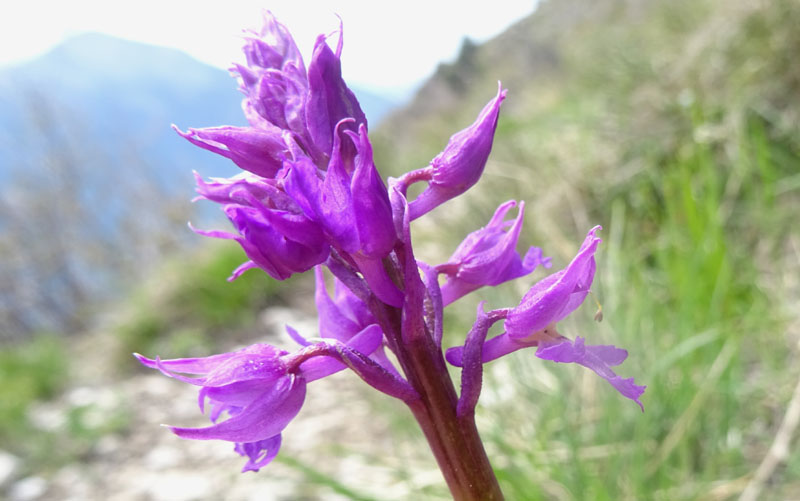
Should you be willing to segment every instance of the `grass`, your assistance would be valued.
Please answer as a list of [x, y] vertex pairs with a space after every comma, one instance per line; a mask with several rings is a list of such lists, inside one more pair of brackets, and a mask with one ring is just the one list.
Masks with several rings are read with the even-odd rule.
[[164, 358], [205, 355], [223, 346], [228, 347], [238, 338], [250, 338], [260, 311], [268, 305], [282, 302], [281, 292], [290, 292], [295, 279], [279, 282], [260, 272], [252, 271], [245, 273], [233, 282], [225, 282], [234, 269], [246, 259], [240, 248], [232, 242], [210, 242], [199, 252], [188, 259], [173, 260], [152, 280], [139, 289], [130, 300], [131, 312], [117, 329], [119, 366], [130, 370], [139, 366], [130, 354], [134, 352], [158, 354]]
[[70, 360], [65, 340], [59, 336], [40, 334], [22, 344], [6, 347], [0, 354], [0, 378], [3, 382], [0, 392], [0, 449], [22, 458], [20, 474], [35, 472], [39, 474], [76, 461], [90, 454], [98, 439], [106, 435], [124, 431], [128, 425], [125, 409], [117, 408], [110, 409], [90, 403], [69, 405], [61, 404], [46, 411], [49, 417], [43, 418], [41, 414], [69, 385]]
[[[647, 386], [644, 413], [587, 370], [538, 360], [526, 349], [489, 364], [478, 417], [482, 435], [507, 499], [641, 500], [726, 499], [741, 493], [772, 441], [798, 378], [798, 333], [790, 331], [797, 318], [798, 235], [796, 215], [800, 209], [800, 138], [796, 70], [798, 3], [784, 0], [747, 11], [747, 2], [658, 2], [657, 10], [641, 22], [583, 23], [559, 42], [560, 73], [539, 81], [538, 87], [512, 89], [499, 124], [493, 156], [479, 185], [414, 227], [420, 258], [439, 263], [463, 236], [488, 220], [496, 205], [510, 198], [527, 200], [528, 210], [522, 240], [540, 245], [554, 260], [554, 270], [567, 264], [588, 229], [598, 222], [604, 226], [593, 295], [603, 305], [604, 321], [594, 322], [595, 305], [591, 299], [559, 327], [562, 334], [629, 349], [630, 357], [617, 372]], [[234, 330], [254, 324], [257, 309], [279, 298], [275, 282], [252, 271], [229, 286], [222, 282], [243, 257], [234, 245], [226, 245], [202, 260], [176, 267], [174, 273], [158, 277], [165, 289], [134, 300], [133, 320], [119, 330], [125, 358], [131, 350], [170, 356], [205, 355]], [[0, 357], [0, 368], [7, 394], [0, 394], [0, 434], [13, 435], [31, 401], [51, 395], [61, 387], [59, 349], [44, 343]], [[420, 147], [402, 157], [380, 150], [391, 138], [375, 138], [377, 164], [393, 174], [425, 163], [444, 145], [454, 122], [468, 125], [461, 110], [442, 117], [422, 118]], [[471, 324], [477, 299], [487, 299], [490, 308], [513, 306], [532, 281], [545, 275], [540, 269], [533, 277], [461, 300], [446, 311], [447, 345], [457, 344]], [[398, 443], [413, 442], [420, 457], [429, 454], [410, 417], [387, 409], [375, 398], [376, 418], [390, 423]], [[800, 455], [793, 453], [771, 479], [765, 499], [787, 497], [800, 490]], [[343, 480], [286, 456], [283, 462], [308, 474], [311, 481], [354, 499], [380, 496], [351, 491]], [[442, 498], [441, 486], [416, 486], [422, 499]], [[80, 426], [82, 411], [75, 410], [76, 434], [90, 436]], [[462, 108], [477, 112], [490, 95]], [[414, 478], [398, 461], [398, 479]], [[368, 453], [376, 461], [396, 451]]]
[[33, 402], [54, 397], [64, 388], [66, 375], [68, 370], [68, 362], [64, 356], [64, 341], [56, 336], [42, 334], [21, 345], [5, 347], [0, 353], [0, 379], [3, 383], [0, 387], [0, 448], [13, 450], [18, 443], [14, 439], [30, 430], [27, 418], [27, 412]]
[[[798, 354], [786, 332], [791, 300], [781, 296], [779, 284], [764, 282], [774, 272], [798, 276], [800, 267], [782, 254], [782, 245], [791, 233], [795, 195], [778, 187], [790, 185], [800, 160], [800, 153], [758, 115], [751, 115], [739, 136], [727, 138], [739, 152], [733, 162], [720, 153], [719, 145], [702, 140], [699, 133], [710, 119], [699, 103], [683, 111], [679, 148], [647, 158], [650, 167], [599, 194], [585, 198], [588, 217], [604, 225], [593, 296], [603, 304], [604, 321], [593, 321], [596, 306], [591, 298], [559, 330], [570, 337], [584, 336], [595, 344], [613, 344], [629, 349], [630, 357], [617, 372], [647, 386], [644, 414], [600, 379], [581, 367], [547, 364], [525, 349], [488, 365], [484, 397], [479, 408], [479, 424], [507, 499], [725, 499], [741, 492], [769, 446], [800, 373], [796, 369]], [[446, 312], [448, 344], [457, 344], [471, 322], [475, 301], [461, 300]], [[508, 286], [478, 294], [493, 308], [512, 305], [519, 299], [520, 286]], [[784, 473], [779, 472], [767, 492], [777, 497], [797, 487], [790, 482], [799, 460], [791, 455]], [[555, 255], [554, 271], [567, 263], [572, 254]], [[584, 234], [575, 232], [570, 253], [574, 253]], [[556, 234], [543, 242], [558, 242], [563, 236]], [[507, 125], [506, 134], [525, 134]]]
[[[775, 148], [756, 127], [743, 139], [746, 146], [762, 152], [745, 171], [760, 178], [734, 194], [721, 174], [725, 167], [715, 162], [704, 144], [695, 144], [621, 196], [610, 200], [611, 218], [606, 227], [595, 292], [604, 304], [605, 320], [601, 325], [591, 325], [592, 305], [586, 305], [567, 331], [628, 348], [632, 355], [619, 371], [648, 386], [643, 400], [647, 411], [643, 415], [610, 388], [573, 367], [545, 367], [527, 354], [513, 360], [514, 385], [520, 397], [511, 403], [525, 410], [492, 409], [486, 441], [514, 459], [498, 469], [510, 499], [564, 498], [569, 499], [706, 499], [715, 483], [735, 480], [750, 473], [766, 446], [791, 390], [797, 354], [787, 349], [780, 306], [757, 285], [758, 267], [746, 232], [764, 224], [778, 226], [790, 215], [775, 209], [774, 183], [781, 177], [768, 152]], [[644, 190], [654, 204], [646, 219], [631, 212], [631, 200], [640, 195], [635, 190]], [[556, 380], [555, 391], [543, 391], [541, 372]], [[489, 385], [509, 384], [502, 376], [491, 379]], [[728, 204], [735, 208], [726, 215], [722, 208]], [[748, 215], [748, 222], [732, 216]]]
[[[798, 88], [795, 67], [781, 63], [800, 46], [796, 30], [789, 28], [800, 19], [798, 3], [782, 1], [759, 7], [737, 2], [663, 2], [633, 24], [621, 13], [613, 24], [587, 23], [563, 37], [561, 74], [528, 89], [511, 89], [499, 124], [492, 158], [480, 183], [447, 210], [432, 214], [434, 221], [416, 228], [418, 239], [455, 242], [487, 220], [496, 204], [512, 197], [529, 204], [522, 240], [539, 245], [554, 258], [554, 269], [563, 268], [592, 224], [603, 224], [594, 295], [603, 305], [603, 323], [592, 321], [596, 307], [591, 299], [559, 328], [563, 334], [627, 348], [631, 356], [617, 372], [647, 386], [644, 414], [585, 368], [548, 364], [524, 350], [488, 365], [485, 392], [478, 412], [483, 436], [507, 499], [728, 499], [741, 493], [772, 442], [798, 379], [798, 334], [790, 329], [797, 320], [798, 232], [800, 141], [796, 106], [786, 101]], [[766, 486], [765, 499], [796, 495], [799, 457], [792, 453]], [[448, 344], [457, 344], [473, 318], [476, 300], [456, 302], [446, 314]], [[493, 308], [514, 305], [533, 279], [476, 294]], [[455, 246], [446, 247], [422, 256], [437, 262]], [[395, 156], [380, 159], [401, 171]]]

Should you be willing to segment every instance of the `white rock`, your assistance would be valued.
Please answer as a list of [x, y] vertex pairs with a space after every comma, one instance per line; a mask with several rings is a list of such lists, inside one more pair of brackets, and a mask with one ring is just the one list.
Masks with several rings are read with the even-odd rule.
[[157, 481], [150, 484], [149, 493], [154, 501], [196, 501], [205, 499], [209, 499], [210, 491], [212, 487], [210, 478], [201, 474], [187, 473], [162, 473], [157, 476]]
[[123, 448], [123, 441], [116, 435], [104, 435], [97, 440], [94, 447], [94, 452], [100, 456], [110, 456], [117, 452]]
[[67, 415], [65, 409], [61, 406], [50, 403], [45, 404], [41, 403], [36, 403], [29, 408], [27, 414], [28, 420], [37, 428], [41, 430], [53, 432], [61, 430], [66, 425], [67, 419]]
[[15, 456], [4, 451], [0, 451], [0, 488], [6, 487], [18, 472], [20, 464], [20, 460]]
[[147, 468], [155, 471], [159, 471], [177, 466], [179, 466], [184, 459], [184, 455], [177, 449], [173, 447], [163, 446], [159, 446], [149, 451], [143, 461]]
[[9, 494], [10, 501], [30, 501], [41, 498], [47, 489], [47, 483], [42, 477], [32, 476], [23, 479], [15, 483], [11, 488]]
[[51, 480], [51, 486], [54, 491], [59, 493], [59, 497], [60, 501], [84, 501], [93, 498], [92, 491], [92, 486], [85, 472], [75, 465], [69, 465], [57, 471]]
[[76, 407], [81, 407], [90, 405], [96, 402], [97, 397], [96, 394], [96, 390], [87, 386], [83, 386], [72, 389], [68, 392], [65, 398], [69, 405]]

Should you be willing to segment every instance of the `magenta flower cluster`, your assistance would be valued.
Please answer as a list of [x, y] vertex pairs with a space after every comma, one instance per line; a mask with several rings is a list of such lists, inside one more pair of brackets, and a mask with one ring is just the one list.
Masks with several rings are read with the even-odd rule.
[[[445, 264], [430, 265], [414, 259], [410, 223], [472, 187], [479, 180], [489, 155], [505, 91], [500, 87], [472, 125], [453, 135], [443, 151], [425, 167], [384, 183], [374, 164], [365, 114], [341, 76], [342, 30], [334, 51], [322, 35], [317, 38], [308, 68], [287, 29], [267, 13], [262, 30], [248, 35], [244, 49], [248, 65], [235, 67], [244, 95], [243, 110], [251, 126], [192, 129], [178, 133], [196, 145], [233, 160], [244, 172], [229, 179], [197, 180], [199, 197], [218, 203], [233, 225], [234, 232], [194, 230], [208, 236], [237, 240], [249, 259], [232, 273], [232, 280], [250, 268], [259, 268], [278, 281], [314, 269], [320, 340], [311, 342], [288, 326], [288, 334], [300, 347], [292, 353], [267, 344], [257, 344], [235, 352], [194, 359], [159, 360], [136, 355], [142, 363], [176, 379], [198, 386], [201, 412], [207, 408], [212, 425], [204, 428], [170, 428], [179, 436], [192, 439], [218, 439], [234, 442], [236, 451], [248, 459], [243, 471], [260, 469], [277, 455], [283, 430], [301, 409], [309, 383], [348, 368], [374, 388], [411, 405], [421, 397], [404, 348], [422, 336], [437, 356], [462, 369], [458, 416], [473, 412], [480, 393], [483, 364], [520, 349], [534, 346], [536, 356], [547, 361], [581, 364], [598, 374], [626, 397], [638, 403], [645, 388], [616, 375], [611, 368], [626, 359], [627, 351], [611, 346], [587, 345], [582, 337], [571, 340], [557, 333], [556, 324], [580, 306], [592, 286], [600, 226], [591, 229], [570, 265], [533, 285], [517, 306], [485, 312], [483, 303], [478, 307], [477, 318], [463, 345], [442, 350], [443, 308], [473, 291], [528, 275], [538, 267], [550, 268], [550, 260], [535, 246], [520, 255], [516, 250], [524, 219], [524, 202], [505, 201], [484, 227], [468, 235]], [[414, 200], [407, 200], [407, 187], [420, 181], [428, 184]], [[487, 340], [488, 328], [502, 320], [504, 332]]]

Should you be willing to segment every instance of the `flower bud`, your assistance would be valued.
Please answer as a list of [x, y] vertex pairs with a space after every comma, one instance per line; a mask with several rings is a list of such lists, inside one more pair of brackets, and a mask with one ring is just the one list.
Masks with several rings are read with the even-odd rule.
[[482, 174], [491, 150], [501, 104], [507, 92], [499, 85], [496, 97], [485, 106], [474, 123], [469, 127], [453, 135], [444, 150], [431, 161], [429, 185], [418, 197], [409, 204], [411, 220], [418, 218], [445, 202], [465, 192], [476, 183]]

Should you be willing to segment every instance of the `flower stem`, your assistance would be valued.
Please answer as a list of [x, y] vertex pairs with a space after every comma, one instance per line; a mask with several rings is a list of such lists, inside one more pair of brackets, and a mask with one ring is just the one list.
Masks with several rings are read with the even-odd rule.
[[[421, 397], [407, 404], [421, 427], [442, 472], [454, 499], [458, 501], [475, 500], [502, 500], [503, 496], [478, 433], [473, 412], [459, 417], [457, 413], [457, 395], [440, 349], [436, 347], [430, 335], [412, 336], [412, 341], [398, 345], [398, 358], [410, 383]], [[399, 325], [400, 309], [389, 309], [395, 318], [392, 324]]]

